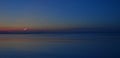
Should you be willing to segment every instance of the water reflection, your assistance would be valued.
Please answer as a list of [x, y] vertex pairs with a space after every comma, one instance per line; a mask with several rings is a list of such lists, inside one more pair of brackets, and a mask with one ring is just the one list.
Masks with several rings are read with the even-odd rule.
[[[103, 39], [102, 35], [100, 40], [99, 38], [100, 36], [101, 35], [97, 36], [92, 36], [87, 38], [87, 35], [83, 34], [86, 36], [84, 38], [82, 34], [81, 36], [83, 37], [81, 37], [77, 35], [76, 34], [74, 39], [74, 35], [58, 35], [60, 36], [56, 35], [32, 35], [34, 36], [30, 35], [1, 35], [0, 38], [0, 58], [1, 58], [2, 55], [2, 58], [90, 58], [88, 57], [96, 58], [100, 57], [103, 58], [116, 56], [116, 57], [120, 56], [118, 54], [120, 53], [120, 49], [119, 45], [120, 43], [120, 39], [116, 39], [120, 37], [110, 36], [103, 37], [108, 39]], [[107, 38], [112, 38], [110, 37], [116, 38], [114, 39], [109, 39]], [[97, 38], [95, 39], [90, 39], [92, 38]], [[88, 39], [83, 39], [86, 38]], [[71, 39], [68, 39], [69, 38]]]
[[1, 49], [0, 50], [3, 50], [1, 51], [6, 50], [15, 50], [28, 51], [34, 51], [39, 50], [44, 47], [45, 48], [49, 48], [49, 46], [54, 46], [58, 44], [59, 44], [74, 43], [72, 42], [76, 43], [74, 42], [81, 42], [78, 40], [71, 40], [63, 39], [65, 40], [61, 39], [30, 39], [26, 38], [28, 39], [17, 38], [13, 39], [14, 38], [2, 38], [4, 39], [0, 39], [0, 47]]

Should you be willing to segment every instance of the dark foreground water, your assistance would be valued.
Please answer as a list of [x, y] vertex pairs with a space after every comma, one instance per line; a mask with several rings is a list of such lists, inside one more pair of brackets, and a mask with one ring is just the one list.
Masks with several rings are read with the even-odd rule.
[[120, 35], [116, 33], [82, 33], [80, 34], [1, 34], [0, 37], [0, 58], [120, 58]]

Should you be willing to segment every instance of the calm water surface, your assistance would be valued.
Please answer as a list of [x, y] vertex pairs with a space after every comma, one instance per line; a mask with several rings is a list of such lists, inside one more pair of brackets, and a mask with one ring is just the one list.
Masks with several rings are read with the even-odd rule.
[[116, 33], [117, 34], [113, 33], [109, 34], [110, 33], [83, 33], [81, 34], [1, 34], [0, 37], [0, 58], [120, 58], [120, 35]]

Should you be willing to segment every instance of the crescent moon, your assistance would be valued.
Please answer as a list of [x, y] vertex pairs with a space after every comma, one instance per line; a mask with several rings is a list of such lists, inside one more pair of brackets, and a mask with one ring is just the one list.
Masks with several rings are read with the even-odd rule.
[[29, 29], [27, 28], [22, 29], [25, 31]]

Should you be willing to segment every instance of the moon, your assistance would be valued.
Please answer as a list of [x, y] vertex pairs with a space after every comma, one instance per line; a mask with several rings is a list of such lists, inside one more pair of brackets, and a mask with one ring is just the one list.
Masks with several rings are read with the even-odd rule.
[[22, 29], [25, 31], [29, 29], [27, 28]]

